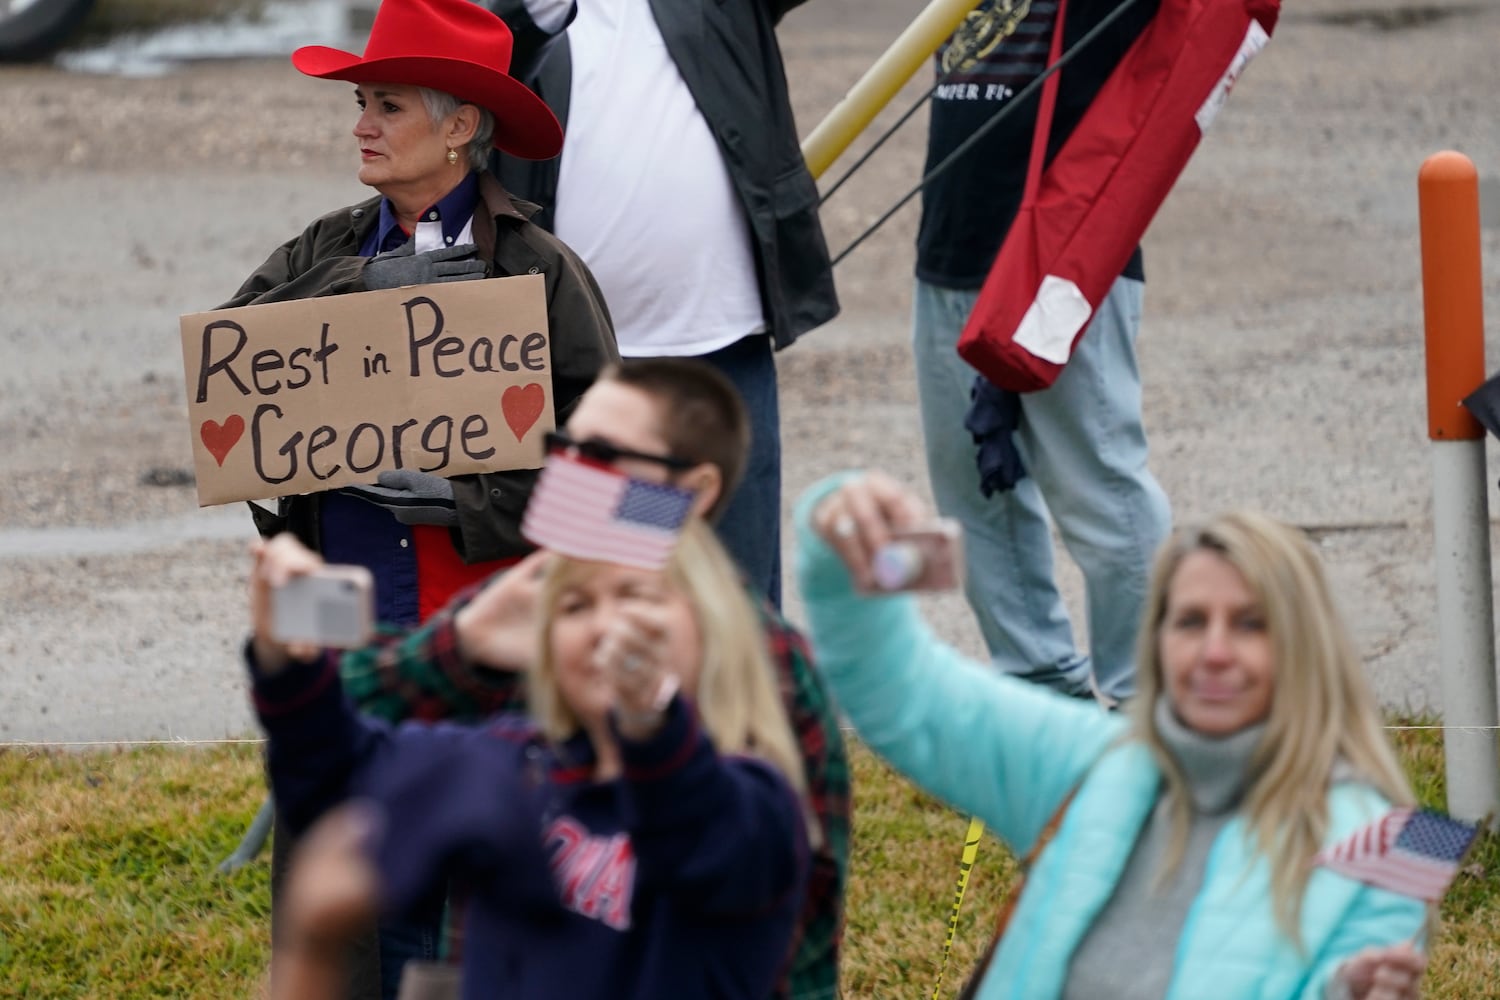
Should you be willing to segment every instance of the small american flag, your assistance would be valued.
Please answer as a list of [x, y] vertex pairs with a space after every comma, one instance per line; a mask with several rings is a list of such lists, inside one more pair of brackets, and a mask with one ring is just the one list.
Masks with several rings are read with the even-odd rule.
[[1337, 843], [1319, 852], [1314, 861], [1337, 872], [1389, 891], [1432, 902], [1440, 900], [1456, 874], [1461, 860], [1478, 833], [1478, 826], [1464, 823], [1432, 810], [1397, 808]]
[[565, 556], [657, 570], [666, 564], [692, 506], [693, 493], [676, 487], [635, 479], [620, 472], [561, 453], [550, 454], [526, 510], [521, 531], [529, 541]]

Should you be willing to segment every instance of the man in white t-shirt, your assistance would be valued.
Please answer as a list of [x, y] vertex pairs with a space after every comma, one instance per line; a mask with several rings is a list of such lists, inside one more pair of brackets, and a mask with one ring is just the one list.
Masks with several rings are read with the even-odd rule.
[[564, 124], [567, 136], [560, 159], [540, 162], [500, 158], [497, 171], [510, 192], [542, 207], [533, 220], [554, 232], [585, 260], [605, 293], [622, 357], [689, 356], [714, 364], [737, 385], [753, 417], [752, 453], [746, 477], [718, 525], [721, 536], [752, 582], [780, 604], [780, 448], [774, 352], [838, 312], [827, 248], [817, 216], [817, 189], [801, 157], [774, 26], [799, 0], [486, 0], [516, 35], [512, 71], [548, 102]]

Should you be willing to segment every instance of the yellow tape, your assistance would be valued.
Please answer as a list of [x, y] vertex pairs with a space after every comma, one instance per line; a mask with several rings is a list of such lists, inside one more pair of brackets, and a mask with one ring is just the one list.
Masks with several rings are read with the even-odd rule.
[[932, 1000], [937, 1000], [955, 937], [957, 924], [970, 873], [975, 863], [979, 844], [984, 832], [983, 822], [971, 816], [968, 826], [952, 908], [949, 919], [937, 977], [932, 993]]

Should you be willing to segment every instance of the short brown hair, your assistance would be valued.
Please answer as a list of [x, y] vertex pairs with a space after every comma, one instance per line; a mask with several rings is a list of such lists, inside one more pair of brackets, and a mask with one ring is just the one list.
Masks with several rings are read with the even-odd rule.
[[750, 446], [750, 429], [747, 411], [738, 391], [726, 376], [705, 362], [688, 358], [631, 358], [604, 369], [599, 379], [629, 386], [653, 398], [659, 405], [660, 431], [673, 457], [716, 466], [721, 474], [722, 491], [706, 514], [707, 520], [715, 520], [722, 512], [743, 477]]

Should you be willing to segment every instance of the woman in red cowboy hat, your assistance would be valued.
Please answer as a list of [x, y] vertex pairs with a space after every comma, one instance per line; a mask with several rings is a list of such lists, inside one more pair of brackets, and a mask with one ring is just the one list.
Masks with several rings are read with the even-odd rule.
[[[386, 0], [379, 6], [363, 56], [318, 45], [297, 49], [291, 61], [305, 75], [351, 83], [359, 112], [353, 132], [360, 155], [359, 179], [379, 195], [322, 216], [269, 256], [224, 308], [442, 281], [526, 274], [544, 275], [551, 343], [553, 418], [560, 427], [599, 370], [619, 357], [608, 313], [592, 274], [570, 249], [530, 220], [537, 207], [511, 198], [485, 168], [492, 149], [533, 160], [554, 157], [561, 149], [562, 131], [554, 115], [536, 95], [509, 75], [513, 36], [501, 18], [466, 0]], [[520, 519], [538, 473], [528, 470], [440, 478], [411, 469], [382, 473], [377, 482], [322, 493], [282, 498], [277, 513], [256, 515], [263, 535], [290, 530], [332, 562], [365, 564], [375, 576], [378, 616], [384, 621], [411, 626], [444, 605], [456, 591], [531, 551], [520, 533]], [[387, 952], [385, 996], [393, 995], [401, 955], [425, 954], [435, 936], [436, 917], [410, 945]], [[286, 837], [276, 838], [278, 860], [285, 857]]]
[[[618, 356], [606, 306], [587, 267], [565, 245], [529, 221], [536, 207], [512, 199], [484, 169], [492, 148], [531, 159], [555, 156], [562, 145], [561, 129], [545, 103], [507, 73], [513, 38], [503, 20], [467, 0], [386, 0], [379, 8], [363, 56], [322, 46], [302, 47], [291, 56], [294, 65], [309, 76], [351, 82], [360, 112], [353, 131], [361, 157], [358, 177], [380, 196], [324, 215], [276, 251], [254, 272], [225, 307], [442, 281], [535, 273], [546, 277], [555, 418], [559, 426], [600, 369]], [[443, 605], [454, 590], [495, 568], [484, 563], [515, 559], [531, 549], [519, 534], [519, 520], [537, 473], [530, 471], [442, 478], [404, 470], [383, 475], [380, 483], [287, 500], [272, 527], [293, 530], [329, 558], [371, 565], [376, 577], [380, 618], [411, 625]], [[401, 587], [378, 587], [382, 579], [401, 580]]]

